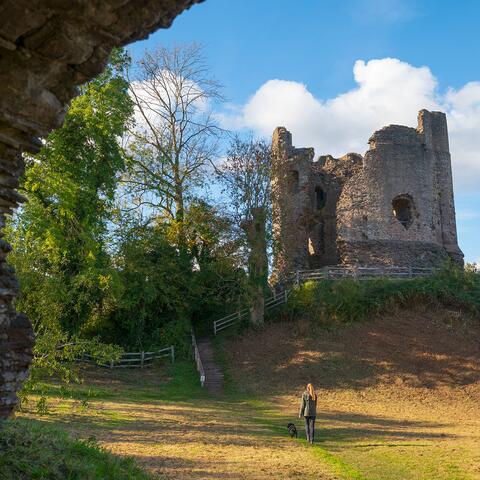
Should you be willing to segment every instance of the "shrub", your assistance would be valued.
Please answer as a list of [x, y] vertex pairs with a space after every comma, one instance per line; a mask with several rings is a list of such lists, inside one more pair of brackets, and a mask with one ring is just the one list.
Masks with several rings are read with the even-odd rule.
[[468, 268], [464, 270], [449, 265], [430, 276], [409, 280], [376, 279], [359, 281], [349, 279], [314, 282], [308, 282], [295, 289], [283, 313], [294, 317], [302, 316], [326, 324], [337, 322], [345, 323], [365, 320], [376, 314], [395, 306], [408, 306], [420, 303], [425, 304], [440, 305], [451, 308], [458, 308], [472, 315], [480, 315], [480, 274], [476, 269]]

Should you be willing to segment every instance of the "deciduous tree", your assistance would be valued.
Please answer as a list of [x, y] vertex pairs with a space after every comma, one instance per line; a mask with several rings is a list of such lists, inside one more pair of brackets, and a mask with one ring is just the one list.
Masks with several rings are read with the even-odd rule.
[[203, 184], [206, 166], [213, 160], [217, 150], [217, 140], [220, 130], [212, 114], [212, 106], [221, 99], [221, 87], [212, 77], [198, 45], [171, 48], [161, 47], [152, 52], [147, 52], [131, 73], [130, 92], [135, 105], [136, 117], [135, 127], [131, 129], [130, 152], [127, 171], [124, 180], [135, 207], [146, 207], [153, 217], [161, 216], [178, 225], [178, 244], [184, 247], [185, 241], [183, 225], [187, 203], [193, 198], [195, 190]]
[[267, 234], [270, 217], [270, 169], [271, 155], [270, 146], [265, 141], [249, 139], [243, 140], [237, 136], [231, 142], [226, 161], [218, 169], [219, 176], [226, 188], [236, 222], [240, 225], [243, 231], [248, 258], [247, 259], [252, 307], [251, 312], [251, 321], [255, 324], [263, 324], [264, 310], [264, 293], [267, 287], [268, 271], [268, 263], [267, 248], [269, 240]]

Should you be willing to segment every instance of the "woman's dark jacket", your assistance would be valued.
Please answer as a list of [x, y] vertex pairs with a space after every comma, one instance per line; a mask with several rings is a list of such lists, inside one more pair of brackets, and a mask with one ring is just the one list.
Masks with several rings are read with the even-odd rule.
[[302, 396], [302, 401], [300, 409], [300, 416], [305, 416], [316, 417], [316, 411], [317, 399], [313, 400], [307, 391], [305, 391]]

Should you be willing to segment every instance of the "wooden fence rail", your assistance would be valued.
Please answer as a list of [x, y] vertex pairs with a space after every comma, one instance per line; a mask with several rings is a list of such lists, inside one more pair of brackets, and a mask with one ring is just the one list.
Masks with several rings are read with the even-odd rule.
[[109, 363], [99, 363], [96, 361], [94, 356], [87, 354], [83, 354], [79, 359], [80, 362], [92, 364], [107, 368], [142, 368], [152, 366], [155, 360], [168, 357], [170, 358], [172, 363], [175, 361], [175, 350], [173, 345], [159, 350], [144, 352], [146, 351], [138, 352], [124, 352], [118, 361], [112, 361]]
[[[291, 283], [297, 286], [304, 282], [309, 281], [335, 280], [339, 279], [350, 278], [357, 280], [369, 280], [377, 278], [402, 279], [406, 280], [428, 275], [433, 273], [437, 270], [433, 268], [409, 267], [324, 267], [320, 269], [310, 270], [298, 270], [289, 275], [284, 289], [278, 292], [274, 291], [273, 295], [265, 299], [264, 308], [266, 312], [276, 307], [286, 303], [292, 290]], [[245, 318], [249, 317], [250, 311], [248, 307], [221, 318], [213, 322], [213, 328], [215, 336], [219, 332], [241, 322]]]
[[376, 278], [405, 279], [412, 279], [421, 276], [429, 275], [436, 270], [432, 268], [408, 267], [326, 267], [316, 270], [298, 270], [295, 274], [295, 282], [297, 285], [303, 282], [311, 280], [317, 281], [320, 280], [331, 280], [347, 278], [351, 278], [359, 280], [368, 280]]
[[202, 362], [197, 344], [195, 335], [193, 329], [191, 332], [192, 346], [194, 353], [195, 360], [197, 368], [197, 370], [199, 373], [200, 379], [200, 383], [202, 387], [204, 386], [206, 378], [204, 367]]

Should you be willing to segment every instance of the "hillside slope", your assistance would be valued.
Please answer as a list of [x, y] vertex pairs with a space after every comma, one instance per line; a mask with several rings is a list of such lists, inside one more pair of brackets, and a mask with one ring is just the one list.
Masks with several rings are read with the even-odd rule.
[[458, 311], [439, 308], [435, 310], [400, 310], [372, 321], [337, 327], [332, 332], [318, 327], [314, 332], [306, 321], [297, 321], [273, 324], [260, 331], [249, 331], [221, 342], [220, 346], [230, 381], [243, 394], [273, 399], [281, 413], [294, 419], [297, 414], [298, 398], [306, 382], [314, 382], [319, 392], [318, 439], [322, 447], [338, 456], [370, 480], [383, 479], [476, 479], [480, 477], [480, 321], [462, 316]]

